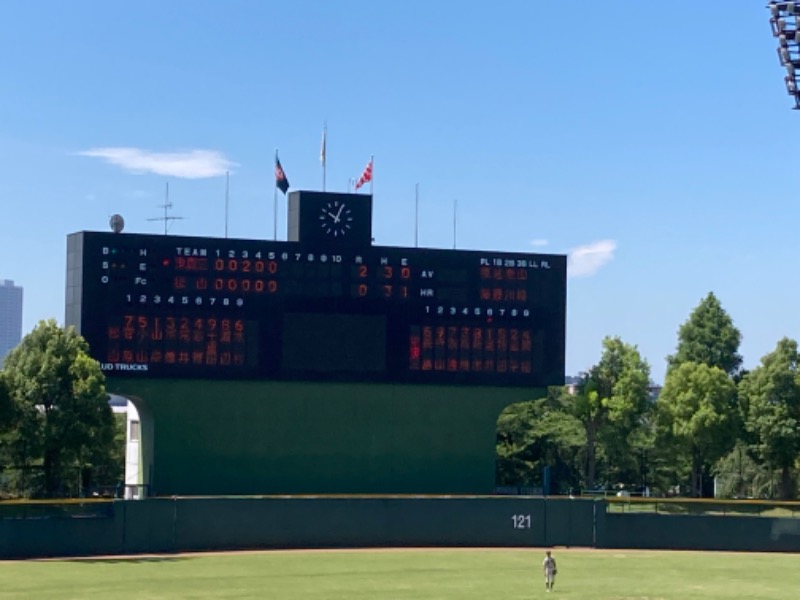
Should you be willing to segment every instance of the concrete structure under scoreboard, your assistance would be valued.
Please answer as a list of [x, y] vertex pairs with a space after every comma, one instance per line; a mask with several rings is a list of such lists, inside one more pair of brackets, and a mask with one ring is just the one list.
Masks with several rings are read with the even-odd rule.
[[496, 422], [505, 406], [542, 396], [548, 385], [563, 384], [566, 280], [566, 260], [564, 256], [371, 246], [371, 196], [301, 192], [290, 194], [288, 242], [79, 232], [68, 237], [66, 322], [81, 331], [107, 375], [108, 391], [131, 399], [139, 415], [139, 481], [125, 480], [157, 495], [363, 494], [488, 494], [494, 490]]
[[134, 403], [141, 419], [141, 482], [127, 481], [129, 487], [141, 485], [155, 495], [342, 494], [490, 494], [494, 490], [496, 422], [505, 406], [540, 396], [546, 390], [532, 389], [404, 385], [279, 382], [254, 382], [112, 379], [108, 381], [110, 391], [126, 395]]

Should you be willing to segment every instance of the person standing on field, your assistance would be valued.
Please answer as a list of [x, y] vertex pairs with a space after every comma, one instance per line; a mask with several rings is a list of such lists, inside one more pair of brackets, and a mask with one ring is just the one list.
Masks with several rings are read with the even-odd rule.
[[557, 567], [555, 558], [551, 555], [551, 551], [548, 550], [542, 564], [545, 578], [545, 587], [548, 592], [552, 591], [555, 580], [555, 576], [557, 573]]

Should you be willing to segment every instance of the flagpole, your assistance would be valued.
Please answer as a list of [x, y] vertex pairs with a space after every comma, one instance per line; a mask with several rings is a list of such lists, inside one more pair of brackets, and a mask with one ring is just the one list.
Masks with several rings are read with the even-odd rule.
[[414, 243], [415, 247], [418, 247], [418, 241], [419, 219], [419, 185], [418, 182], [415, 186], [415, 222]]
[[455, 251], [457, 244], [457, 208], [458, 204], [457, 199], [454, 200], [453, 215], [453, 248]]
[[274, 190], [273, 213], [274, 226], [273, 235], [273, 240], [277, 240], [277, 226], [278, 210], [277, 206], [278, 202], [277, 193], [277, 187], [276, 185]]
[[170, 205], [169, 202], [169, 185], [168, 180], [165, 184], [165, 194], [164, 215], [165, 213], [164, 220], [164, 235], [167, 235], [168, 227], [168, 210]]
[[370, 160], [371, 175], [370, 180], [370, 193], [371, 197], [373, 195], [374, 175], [374, 155], [371, 155]]
[[229, 200], [229, 173], [230, 172], [226, 171], [226, 176], [225, 199], [225, 238], [228, 238], [228, 222]]
[[[277, 180], [274, 185], [273, 211], [273, 218], [274, 222], [273, 224], [274, 228], [273, 235], [273, 239], [277, 241], [277, 229], [278, 211]], [[276, 165], [278, 162], [278, 151], [276, 148], [275, 155], [275, 159]]]
[[323, 131], [320, 159], [322, 164], [322, 173], [323, 177], [322, 184], [322, 189], [324, 193], [326, 189], [326, 144], [327, 122], [324, 122]]

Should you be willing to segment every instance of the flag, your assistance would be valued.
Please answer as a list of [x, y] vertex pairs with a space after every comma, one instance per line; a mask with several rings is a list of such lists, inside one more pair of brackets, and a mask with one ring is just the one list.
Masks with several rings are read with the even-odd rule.
[[364, 170], [362, 174], [358, 180], [355, 185], [355, 190], [357, 190], [363, 185], [368, 182], [372, 181], [372, 174], [373, 162], [372, 158], [371, 158]]
[[326, 127], [323, 127], [322, 138], [320, 152], [320, 161], [323, 168], [326, 166]]
[[282, 167], [279, 158], [276, 152], [275, 163], [275, 173], [276, 187], [282, 191], [285, 195], [289, 187], [289, 183], [285, 173]]

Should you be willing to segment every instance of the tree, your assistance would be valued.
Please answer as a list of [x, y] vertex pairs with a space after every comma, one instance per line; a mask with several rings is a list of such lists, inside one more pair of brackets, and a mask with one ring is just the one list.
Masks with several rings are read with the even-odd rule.
[[676, 353], [668, 358], [668, 370], [687, 362], [699, 363], [718, 368], [729, 375], [736, 376], [743, 359], [738, 353], [741, 340], [741, 333], [733, 324], [731, 317], [725, 312], [719, 301], [713, 293], [709, 293], [691, 314], [689, 318], [679, 329]]
[[736, 405], [736, 385], [726, 372], [720, 368], [702, 363], [685, 362], [668, 371], [663, 388], [656, 403], [658, 428], [659, 447], [670, 450], [673, 455], [673, 464], [677, 464], [683, 456], [688, 462], [691, 475], [691, 490], [694, 497], [703, 496], [703, 477], [709, 473], [712, 466], [735, 445], [738, 428], [738, 413]]
[[[14, 416], [13, 407], [4, 372], [0, 370], [0, 476], [4, 475], [5, 468], [8, 463], [8, 453], [6, 449], [6, 433], [11, 430]], [[8, 476], [2, 478], [4, 479]]]
[[0, 433], [9, 430], [11, 428], [13, 419], [13, 407], [7, 383], [2, 371], [0, 371]]
[[563, 387], [551, 387], [546, 398], [515, 404], [503, 411], [498, 420], [497, 453], [497, 485], [532, 486], [541, 484], [544, 467], [551, 467], [554, 489], [574, 487], [579, 484], [580, 470], [577, 465], [578, 454], [585, 444], [583, 429], [580, 423], [568, 410], [567, 396]]
[[127, 421], [126, 414], [113, 413], [114, 429], [113, 441], [108, 452], [104, 447], [102, 452], [95, 453], [91, 460], [91, 464], [84, 468], [82, 475], [84, 488], [89, 488], [93, 486], [102, 486], [106, 488], [112, 484], [116, 490], [117, 485], [124, 480], [126, 452]]
[[114, 434], [114, 422], [104, 385], [104, 377], [97, 362], [88, 355], [88, 344], [71, 328], [62, 330], [53, 319], [39, 324], [5, 359], [4, 373], [15, 415], [12, 431], [7, 437], [7, 447], [16, 466], [30, 470], [40, 466], [43, 477], [39, 492], [48, 495], [62, 494], [81, 485], [84, 476], [94, 463], [111, 452]]
[[739, 440], [732, 451], [720, 459], [714, 468], [717, 496], [723, 498], [769, 498], [774, 487], [772, 474], [765, 468], [763, 464], [753, 458], [751, 451], [746, 442]]
[[603, 341], [603, 351], [600, 361], [593, 367], [579, 385], [574, 401], [574, 413], [583, 425], [586, 433], [586, 469], [585, 484], [590, 488], [595, 487], [598, 442], [602, 441], [628, 444], [630, 435], [635, 431], [648, 407], [650, 375], [649, 366], [636, 347], [625, 343], [618, 337], [606, 337]]
[[769, 467], [780, 471], [779, 491], [781, 499], [792, 499], [795, 495], [792, 469], [800, 453], [800, 375], [798, 371], [798, 345], [796, 341], [785, 338], [778, 342], [775, 350], [762, 358], [760, 366], [749, 373], [740, 381], [739, 390], [740, 398], [746, 412], [746, 428], [755, 437], [755, 447], [759, 456]]

